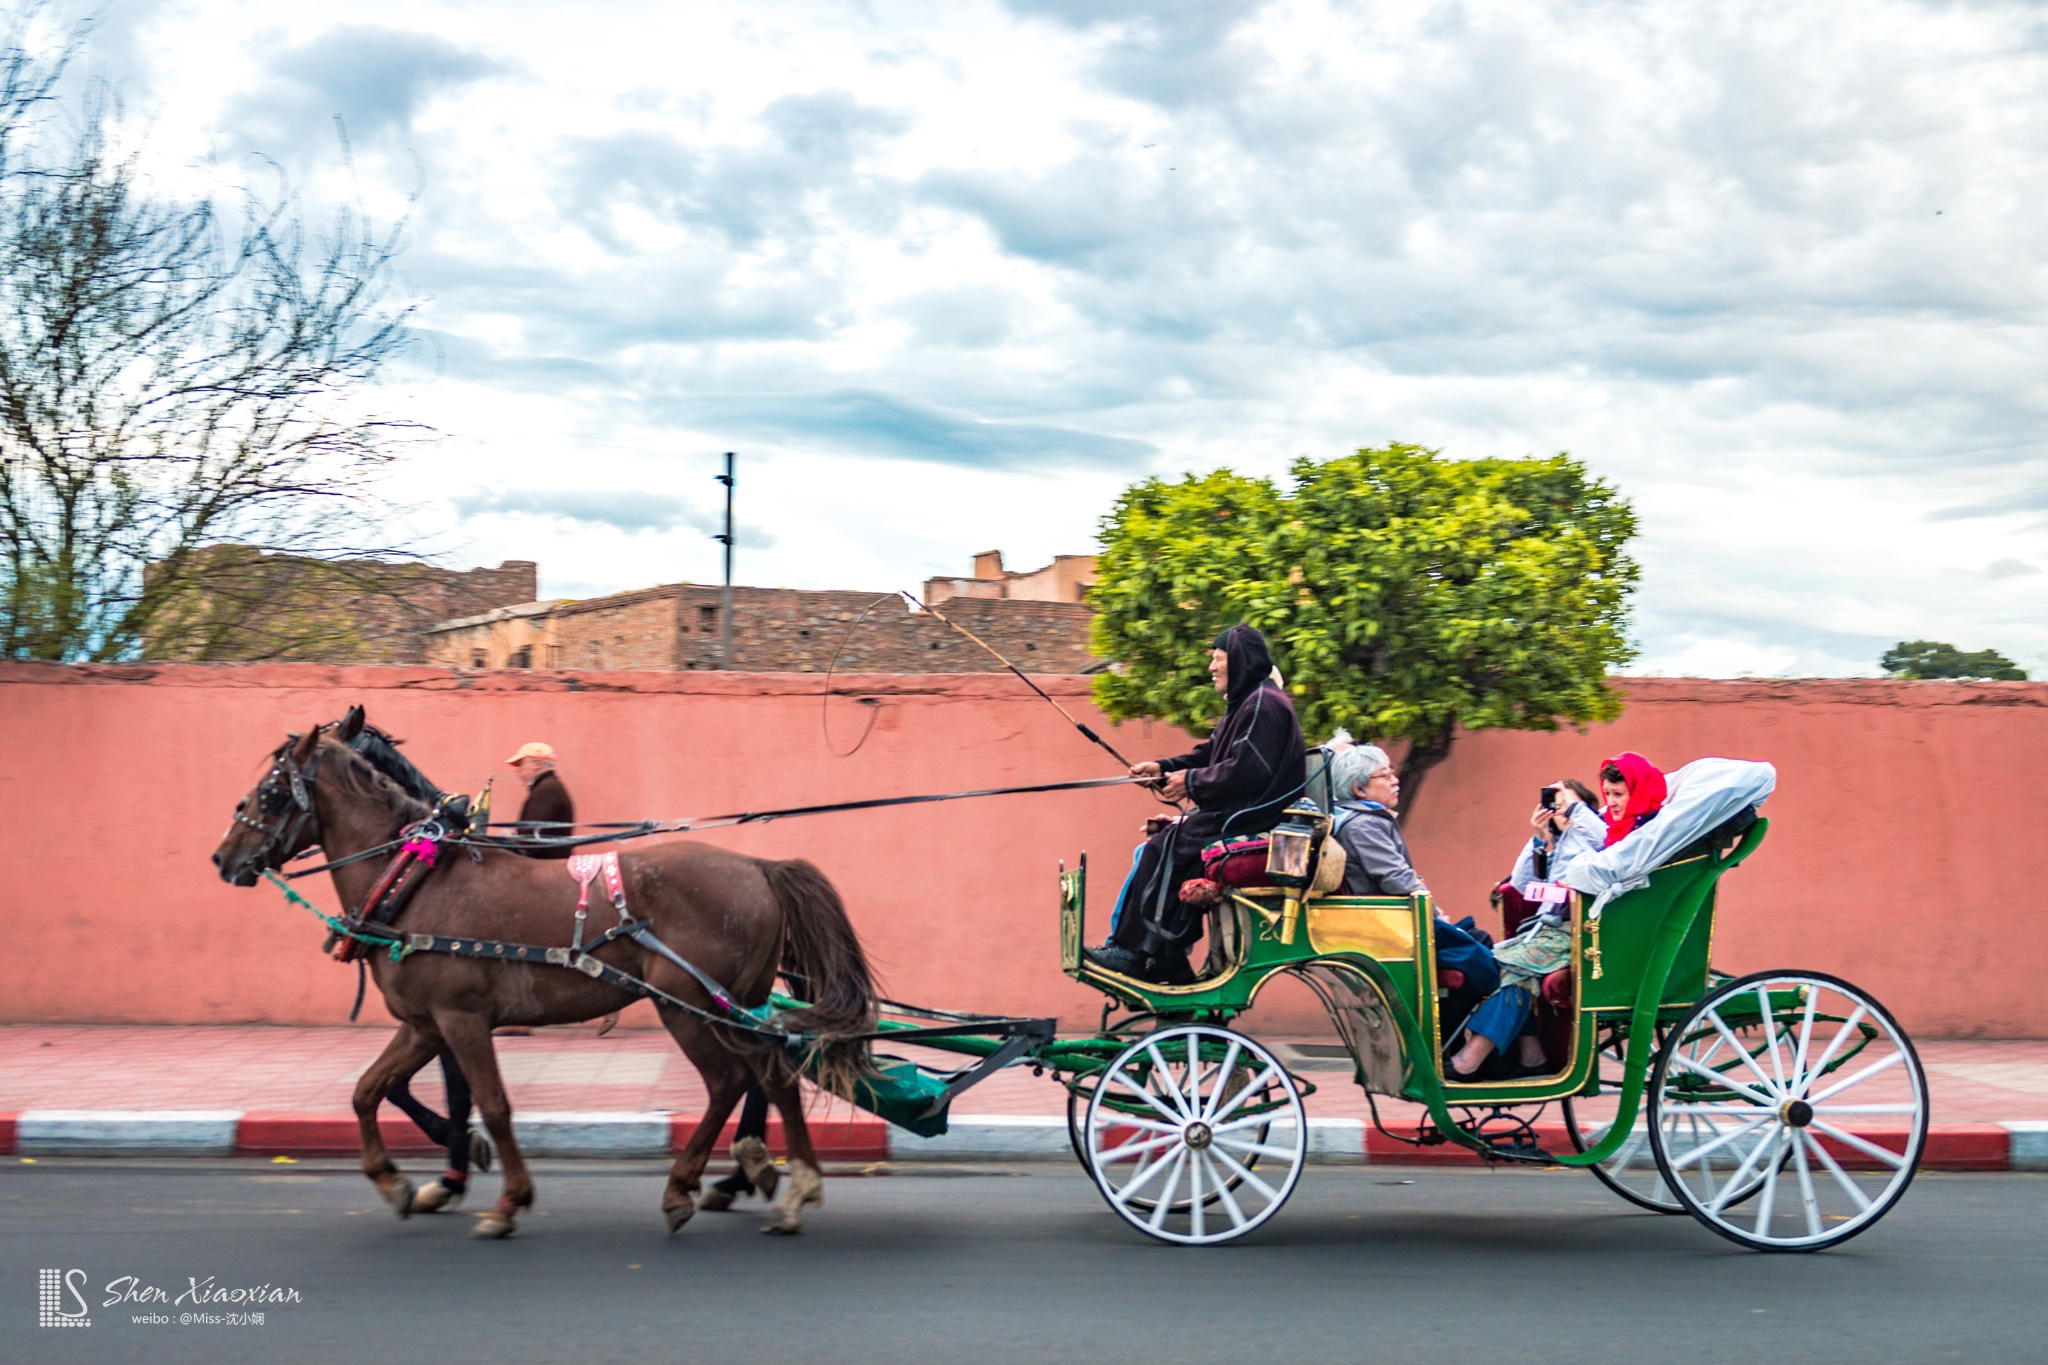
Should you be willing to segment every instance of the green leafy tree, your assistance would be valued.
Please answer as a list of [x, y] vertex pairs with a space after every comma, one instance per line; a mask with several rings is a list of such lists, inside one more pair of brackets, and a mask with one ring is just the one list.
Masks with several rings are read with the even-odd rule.
[[2027, 680], [2028, 673], [1994, 650], [1966, 652], [1949, 643], [1919, 640], [1901, 642], [1881, 657], [1881, 666], [1888, 672], [1906, 679], [1952, 679]]
[[1092, 647], [1114, 666], [1096, 682], [1097, 701], [1112, 718], [1150, 717], [1201, 730], [1215, 721], [1222, 703], [1204, 675], [1208, 644], [1221, 627], [1242, 619], [1264, 631], [1311, 737], [1343, 727], [1363, 736], [1408, 742], [1402, 765], [1405, 817], [1427, 772], [1448, 755], [1457, 732], [1493, 727], [1544, 730], [1613, 719], [1623, 705], [1607, 671], [1635, 656], [1625, 634], [1627, 600], [1639, 572], [1625, 551], [1636, 524], [1629, 505], [1570, 456], [1451, 461], [1432, 449], [1396, 444], [1320, 463], [1306, 458], [1293, 465], [1293, 489], [1223, 471], [1176, 480], [1150, 479], [1127, 490], [1102, 525]]

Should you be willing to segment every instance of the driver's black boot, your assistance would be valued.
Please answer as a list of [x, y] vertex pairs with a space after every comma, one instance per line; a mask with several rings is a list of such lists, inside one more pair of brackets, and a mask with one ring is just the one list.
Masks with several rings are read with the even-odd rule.
[[1083, 949], [1083, 958], [1088, 962], [1104, 970], [1130, 976], [1144, 977], [1148, 959], [1136, 951], [1109, 942], [1097, 947]]

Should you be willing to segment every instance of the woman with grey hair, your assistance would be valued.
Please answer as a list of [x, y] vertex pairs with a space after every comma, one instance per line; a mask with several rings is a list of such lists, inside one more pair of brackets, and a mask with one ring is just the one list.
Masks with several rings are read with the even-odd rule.
[[[1400, 791], [1399, 778], [1384, 750], [1366, 743], [1340, 751], [1331, 763], [1332, 788], [1337, 797], [1334, 832], [1347, 857], [1342, 894], [1361, 896], [1406, 896], [1428, 891], [1412, 864], [1395, 816]], [[1470, 916], [1455, 925], [1438, 912], [1435, 927], [1436, 956], [1439, 967], [1464, 973], [1465, 985], [1444, 1003], [1443, 1018], [1455, 1023], [1473, 1003], [1494, 991], [1500, 977], [1487, 941], [1479, 936]]]

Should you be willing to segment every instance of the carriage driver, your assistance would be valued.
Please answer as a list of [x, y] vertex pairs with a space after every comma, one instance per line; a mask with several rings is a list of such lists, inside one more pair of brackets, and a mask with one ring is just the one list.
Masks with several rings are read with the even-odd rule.
[[1218, 839], [1255, 835], [1270, 829], [1306, 784], [1305, 744], [1291, 702], [1277, 680], [1266, 642], [1260, 632], [1242, 622], [1222, 632], [1213, 643], [1208, 669], [1217, 690], [1226, 696], [1226, 713], [1208, 738], [1186, 754], [1131, 766], [1132, 777], [1157, 780], [1164, 799], [1192, 801], [1194, 809], [1149, 834], [1121, 891], [1107, 942], [1084, 951], [1088, 960], [1104, 969], [1164, 984], [1184, 984], [1194, 979], [1186, 954], [1202, 932], [1202, 913], [1179, 900], [1181, 883], [1201, 875], [1201, 850]]

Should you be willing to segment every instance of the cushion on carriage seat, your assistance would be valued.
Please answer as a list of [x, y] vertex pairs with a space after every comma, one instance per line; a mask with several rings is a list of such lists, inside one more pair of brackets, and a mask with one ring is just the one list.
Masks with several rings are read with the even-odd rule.
[[1445, 989], [1455, 990], [1464, 987], [1466, 980], [1465, 974], [1461, 971], [1454, 969], [1446, 969], [1439, 972], [1437, 977], [1438, 985]]

